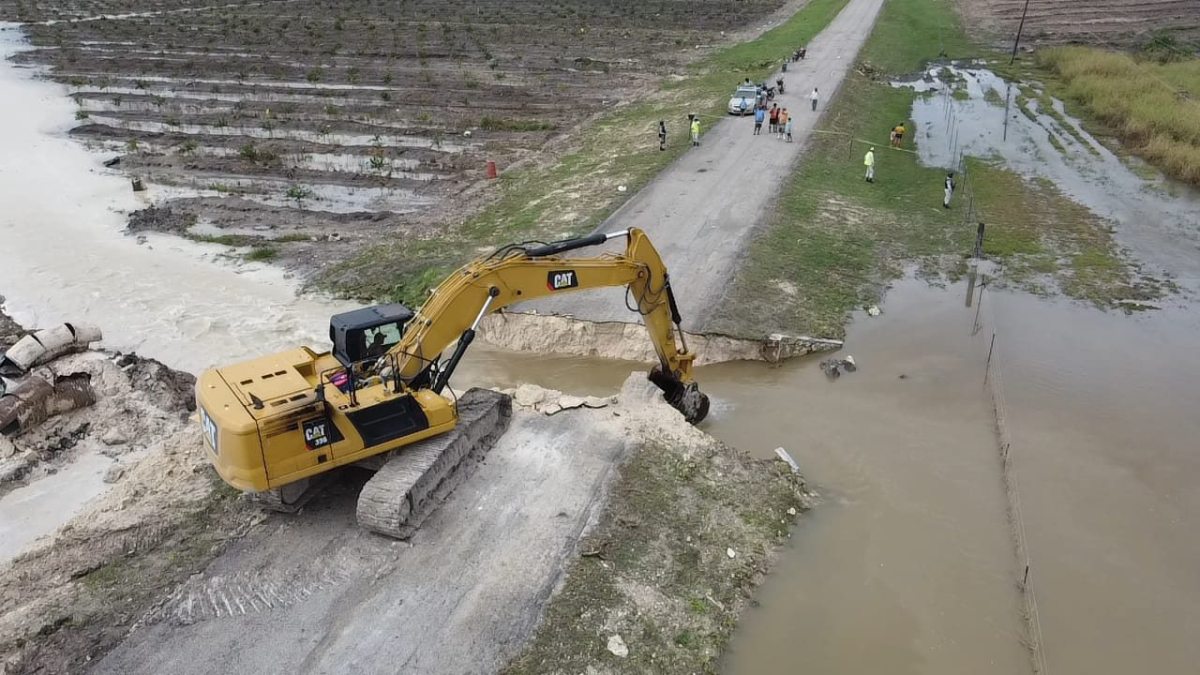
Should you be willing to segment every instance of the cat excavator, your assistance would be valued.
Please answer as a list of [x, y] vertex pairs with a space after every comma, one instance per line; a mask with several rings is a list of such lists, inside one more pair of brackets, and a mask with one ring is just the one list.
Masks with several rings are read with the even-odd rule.
[[[484, 317], [517, 302], [601, 287], [626, 286], [626, 306], [639, 313], [659, 357], [648, 378], [663, 391], [665, 399], [693, 424], [705, 418], [710, 404], [692, 377], [694, 354], [688, 350], [672, 288], [662, 258], [641, 230], [631, 229], [548, 243], [511, 244], [465, 265], [442, 282], [416, 313], [399, 303], [372, 306], [332, 316], [329, 329], [332, 351], [317, 353], [306, 346], [203, 372], [196, 382], [198, 413], [208, 457], [223, 480], [270, 509], [295, 512], [309, 500], [335, 468], [353, 465], [376, 471], [360, 491], [357, 507], [358, 524], [372, 531], [401, 539], [410, 537], [422, 521], [480, 461], [506, 429], [511, 415], [511, 398], [498, 392], [473, 388], [457, 398], [447, 386]], [[606, 252], [594, 257], [562, 257], [566, 252], [625, 237], [624, 253]]]

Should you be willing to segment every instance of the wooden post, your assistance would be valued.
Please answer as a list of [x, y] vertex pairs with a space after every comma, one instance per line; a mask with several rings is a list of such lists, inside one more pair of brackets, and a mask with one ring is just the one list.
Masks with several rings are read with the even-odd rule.
[[1016, 56], [1026, 17], [1029, 4], [1029, 0], [1025, 0], [1023, 11], [1018, 30], [1015, 38], [1010, 61], [1010, 65], [1015, 62], [1015, 56]]

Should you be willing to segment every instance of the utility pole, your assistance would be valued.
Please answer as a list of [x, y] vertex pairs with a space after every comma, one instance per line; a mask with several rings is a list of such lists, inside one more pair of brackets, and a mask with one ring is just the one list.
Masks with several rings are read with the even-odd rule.
[[1024, 6], [1021, 19], [1015, 39], [1010, 60], [1010, 65], [1015, 61], [1015, 57], [1017, 53], [1020, 38], [1023, 31], [1023, 27], [1025, 22], [1029, 5], [1029, 0], [1025, 0]]

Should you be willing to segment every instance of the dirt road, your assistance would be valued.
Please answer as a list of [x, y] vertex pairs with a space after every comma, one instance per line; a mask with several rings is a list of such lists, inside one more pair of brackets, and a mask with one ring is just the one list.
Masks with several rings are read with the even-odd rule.
[[[685, 331], [704, 332], [711, 308], [720, 303], [754, 230], [767, 213], [782, 184], [818, 122], [823, 109], [848, 73], [883, 4], [882, 0], [853, 0], [808, 47], [807, 60], [790, 64], [784, 76], [786, 93], [775, 99], [794, 116], [794, 143], [764, 133], [754, 137], [751, 117], [701, 121], [704, 126], [713, 128], [703, 135], [701, 146], [687, 153], [603, 223], [596, 231], [611, 232], [633, 227], [644, 229], [663, 255], [679, 298]], [[635, 316], [624, 308], [622, 289], [607, 289], [564, 300], [523, 304], [519, 311], [566, 314], [591, 321], [633, 322]], [[817, 112], [812, 112], [808, 96], [816, 86], [821, 96]]]
[[225, 554], [204, 573], [188, 582], [164, 607], [159, 620], [133, 634], [94, 669], [99, 673], [349, 672], [378, 670], [384, 663], [391, 672], [494, 672], [525, 643], [584, 528], [594, 516], [628, 444], [622, 419], [603, 409], [570, 411], [553, 416], [517, 411], [508, 432], [469, 481], [424, 524], [409, 545], [367, 533], [354, 523], [354, 503], [360, 484], [348, 479], [294, 517], [276, 516]]

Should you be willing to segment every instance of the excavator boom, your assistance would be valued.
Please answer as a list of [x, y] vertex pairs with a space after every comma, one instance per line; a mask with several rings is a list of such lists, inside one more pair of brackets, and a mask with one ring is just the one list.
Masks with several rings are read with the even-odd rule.
[[[389, 351], [398, 358], [400, 378], [410, 387], [430, 387], [440, 393], [473, 338], [481, 318], [513, 304], [550, 296], [604, 287], [625, 286], [645, 324], [659, 361], [650, 378], [663, 390], [667, 398], [692, 424], [700, 421], [708, 414], [707, 398], [697, 394], [692, 374], [694, 355], [687, 351], [680, 318], [666, 268], [655, 248], [641, 230], [633, 229], [609, 234], [601, 234], [544, 245], [506, 247], [462, 267], [438, 286], [416, 315], [403, 339]], [[559, 254], [619, 238], [628, 238], [623, 254], [607, 254], [591, 258], [563, 258]], [[457, 340], [457, 348], [445, 365], [435, 365], [437, 356]]]

